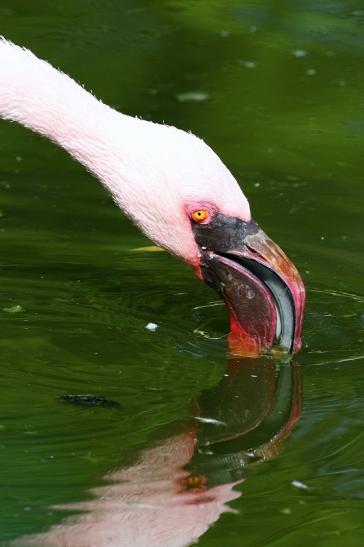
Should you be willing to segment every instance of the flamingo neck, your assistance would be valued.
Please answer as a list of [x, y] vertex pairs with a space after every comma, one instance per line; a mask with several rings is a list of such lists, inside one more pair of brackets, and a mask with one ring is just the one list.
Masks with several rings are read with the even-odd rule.
[[0, 37], [0, 117], [18, 122], [55, 142], [65, 149], [99, 179], [111, 192], [116, 203], [148, 237], [171, 253], [194, 265], [198, 262], [199, 253], [186, 210], [186, 204], [205, 202], [220, 205], [228, 215], [246, 219], [250, 218], [249, 204], [232, 175], [212, 150], [202, 141], [190, 133], [162, 124], [157, 124], [124, 115], [105, 105], [73, 80], [27, 50], [13, 44]]
[[142, 125], [148, 123], [122, 114], [105, 105], [68, 76], [52, 67], [48, 62], [39, 59], [29, 51], [0, 38], [0, 117], [18, 122], [53, 141], [65, 149], [76, 159], [101, 180], [104, 185], [109, 188], [118, 204], [125, 209], [127, 199], [122, 189], [126, 180], [131, 178], [128, 173], [132, 162], [132, 142], [136, 143]]

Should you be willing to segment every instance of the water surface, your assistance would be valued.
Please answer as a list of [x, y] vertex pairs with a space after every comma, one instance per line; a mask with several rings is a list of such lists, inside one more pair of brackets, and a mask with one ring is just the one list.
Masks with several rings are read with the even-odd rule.
[[[363, 461], [364, 325], [363, 261], [364, 34], [364, 12], [360, 2], [257, 2], [129, 1], [31, 2], [6, 0], [0, 5], [1, 33], [65, 70], [106, 102], [126, 113], [192, 130], [213, 147], [237, 177], [251, 203], [255, 219], [283, 247], [301, 271], [308, 293], [303, 349], [295, 363], [263, 361], [236, 363], [227, 355], [225, 310], [210, 290], [197, 282], [188, 268], [165, 253], [144, 248], [151, 244], [122, 216], [102, 187], [65, 153], [43, 139], [14, 124], [0, 122], [1, 350], [0, 460], [2, 472], [0, 507], [0, 540], [5, 545], [33, 535], [43, 542], [49, 529], [73, 532], [75, 545], [81, 545], [75, 526], [83, 524], [83, 510], [100, 519], [115, 515], [110, 506], [100, 507], [100, 499], [109, 495], [118, 503], [134, 495], [135, 506], [169, 507], [172, 493], [180, 546], [192, 538], [181, 527], [200, 510], [193, 533], [201, 546], [301, 545], [309, 541], [322, 546], [356, 546], [362, 542], [364, 503]], [[116, 405], [91, 407], [60, 402], [59, 395], [77, 393], [101, 394]], [[145, 328], [149, 321], [159, 325], [155, 333]], [[167, 514], [160, 527], [172, 520]]]

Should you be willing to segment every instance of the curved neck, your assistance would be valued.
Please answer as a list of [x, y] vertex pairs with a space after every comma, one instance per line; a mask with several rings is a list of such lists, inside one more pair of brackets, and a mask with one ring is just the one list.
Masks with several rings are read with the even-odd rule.
[[42, 134], [62, 147], [94, 174], [109, 188], [121, 206], [123, 201], [117, 180], [123, 172], [121, 164], [125, 161], [120, 155], [120, 149], [125, 150], [127, 143], [121, 142], [126, 136], [139, 131], [141, 121], [119, 113], [104, 104], [69, 77], [54, 68], [48, 63], [39, 59], [29, 51], [0, 38], [0, 116], [20, 123], [38, 133]]
[[121, 114], [105, 105], [73, 80], [30, 52], [0, 38], [0, 117], [16, 121], [56, 142], [94, 174], [112, 193], [114, 200], [135, 224], [154, 242], [193, 265], [197, 264], [199, 253], [185, 205], [197, 202], [219, 204], [228, 215], [250, 220], [249, 206], [236, 181], [218, 157], [204, 142], [188, 132], [163, 124], [158, 124]]

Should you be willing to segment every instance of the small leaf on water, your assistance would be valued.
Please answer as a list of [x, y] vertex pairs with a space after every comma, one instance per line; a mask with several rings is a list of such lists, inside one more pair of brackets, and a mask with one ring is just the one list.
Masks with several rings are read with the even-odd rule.
[[177, 101], [182, 102], [203, 102], [209, 99], [210, 98], [209, 94], [206, 93], [201, 91], [190, 91], [192, 92], [178, 93], [176, 96]]
[[162, 252], [165, 250], [160, 247], [153, 245], [149, 245], [151, 246], [147, 246], [135, 248], [131, 249], [132, 252]]

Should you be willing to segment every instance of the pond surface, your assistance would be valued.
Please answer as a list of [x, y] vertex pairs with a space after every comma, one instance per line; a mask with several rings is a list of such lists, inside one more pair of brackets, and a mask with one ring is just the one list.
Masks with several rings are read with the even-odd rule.
[[[193, 540], [202, 546], [318, 545], [355, 547], [362, 543], [364, 528], [364, 289], [363, 285], [364, 13], [362, 2], [208, 1], [47, 1], [4, 0], [0, 5], [1, 33], [65, 70], [106, 102], [126, 113], [192, 130], [214, 148], [238, 179], [250, 201], [255, 219], [295, 262], [305, 281], [308, 297], [303, 349], [293, 364], [266, 359], [236, 361], [227, 354], [225, 309], [211, 290], [196, 281], [189, 268], [154, 247], [121, 214], [102, 187], [60, 149], [15, 124], [0, 122], [1, 351], [0, 464], [1, 470], [0, 541], [4, 545], [28, 545], [99, 545], [186, 545]], [[100, 405], [70, 404], [59, 399], [65, 394], [95, 394]], [[158, 324], [155, 333], [145, 328], [149, 322]]]

